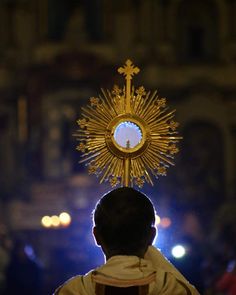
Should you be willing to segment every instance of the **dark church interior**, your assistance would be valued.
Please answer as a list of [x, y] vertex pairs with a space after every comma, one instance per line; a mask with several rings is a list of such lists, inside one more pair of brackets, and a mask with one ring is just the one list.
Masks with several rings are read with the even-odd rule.
[[[109, 183], [100, 184], [96, 176], [89, 175], [85, 164], [80, 163], [81, 153], [76, 150], [77, 142], [73, 135], [78, 128], [77, 121], [81, 113], [81, 108], [87, 104], [90, 98], [99, 94], [102, 88], [111, 89], [114, 84], [123, 85], [123, 79], [116, 70], [129, 58], [140, 68], [140, 73], [132, 79], [135, 86], [143, 86], [152, 91], [156, 89], [161, 98], [166, 96], [169, 108], [176, 109], [176, 120], [180, 123], [178, 132], [183, 138], [179, 144], [179, 152], [175, 158], [175, 165], [168, 170], [167, 175], [154, 180], [154, 187], [144, 183], [142, 191], [149, 196], [156, 208], [158, 235], [154, 243], [165, 255], [203, 295], [228, 295], [231, 287], [220, 289], [219, 282], [226, 271], [235, 275], [232, 284], [236, 290], [236, 89], [236, 0], [129, 0], [125, 1], [105, 0], [0, 0], [0, 295], [15, 294], [5, 291], [7, 276], [14, 277], [13, 272], [17, 273], [18, 281], [25, 280], [33, 282], [33, 291], [28, 294], [51, 295], [57, 287], [72, 276], [85, 273], [103, 263], [103, 254], [95, 244], [92, 234], [92, 211], [99, 198], [107, 191], [111, 189]], [[10, 264], [21, 251], [35, 261], [34, 271], [23, 270], [20, 266], [10, 269]], [[173, 249], [177, 244], [186, 250], [184, 255], [174, 255]], [[18, 289], [18, 294], [25, 294]]]

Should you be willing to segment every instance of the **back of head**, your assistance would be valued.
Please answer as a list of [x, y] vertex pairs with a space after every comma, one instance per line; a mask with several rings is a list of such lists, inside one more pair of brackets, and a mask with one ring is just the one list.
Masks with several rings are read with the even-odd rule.
[[98, 202], [94, 211], [94, 223], [99, 234], [104, 243], [109, 250], [117, 254], [131, 255], [147, 247], [149, 243], [151, 229], [155, 222], [155, 212], [152, 204], [148, 197], [147, 197], [142, 193], [132, 188], [126, 187], [119, 188], [112, 191], [103, 196], [99, 202]]

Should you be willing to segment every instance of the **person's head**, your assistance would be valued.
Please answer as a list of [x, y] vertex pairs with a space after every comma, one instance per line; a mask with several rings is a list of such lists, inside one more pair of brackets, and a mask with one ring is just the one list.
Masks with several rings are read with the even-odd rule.
[[98, 245], [100, 244], [107, 258], [114, 255], [132, 255], [143, 256], [149, 245], [151, 245], [156, 234], [156, 230], [154, 226], [155, 222], [155, 212], [152, 203], [146, 195], [132, 188], [126, 187], [122, 187], [111, 191], [104, 195], [98, 202], [94, 211], [94, 235]]

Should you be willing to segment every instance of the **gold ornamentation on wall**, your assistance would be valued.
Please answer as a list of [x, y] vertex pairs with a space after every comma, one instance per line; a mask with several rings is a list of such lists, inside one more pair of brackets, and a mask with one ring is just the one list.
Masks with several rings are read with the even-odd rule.
[[174, 156], [179, 150], [176, 145], [181, 138], [177, 134], [176, 130], [179, 124], [174, 121], [174, 116], [175, 110], [169, 112], [166, 103], [166, 98], [159, 98], [156, 91], [152, 92], [147, 90], [142, 86], [135, 88], [131, 83], [133, 76], [139, 73], [139, 68], [133, 65], [131, 61], [127, 60], [124, 66], [119, 68], [118, 72], [124, 76], [127, 84], [121, 88], [115, 85], [111, 91], [102, 89], [102, 93], [97, 97], [90, 97], [90, 104], [82, 108], [82, 118], [76, 121], [80, 127], [75, 135], [80, 142], [76, 149], [83, 153], [81, 162], [87, 163], [89, 174], [96, 174], [100, 179], [100, 183], [108, 180], [112, 187], [119, 185], [124, 186], [135, 186], [142, 187], [145, 182], [149, 183], [153, 185], [153, 177], [157, 177], [161, 175], [165, 175], [168, 167], [175, 164], [173, 162]]

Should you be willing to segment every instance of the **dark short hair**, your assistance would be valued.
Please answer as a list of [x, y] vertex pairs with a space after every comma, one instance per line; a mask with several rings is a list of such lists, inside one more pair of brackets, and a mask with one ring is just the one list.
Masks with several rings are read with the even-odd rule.
[[149, 198], [141, 192], [129, 187], [122, 187], [109, 192], [102, 197], [96, 205], [94, 212], [94, 224], [101, 237], [105, 244], [109, 249], [117, 252], [117, 254], [121, 254], [130, 255], [136, 251], [143, 249], [146, 245], [150, 234], [150, 229], [155, 223], [155, 213], [153, 205]]

